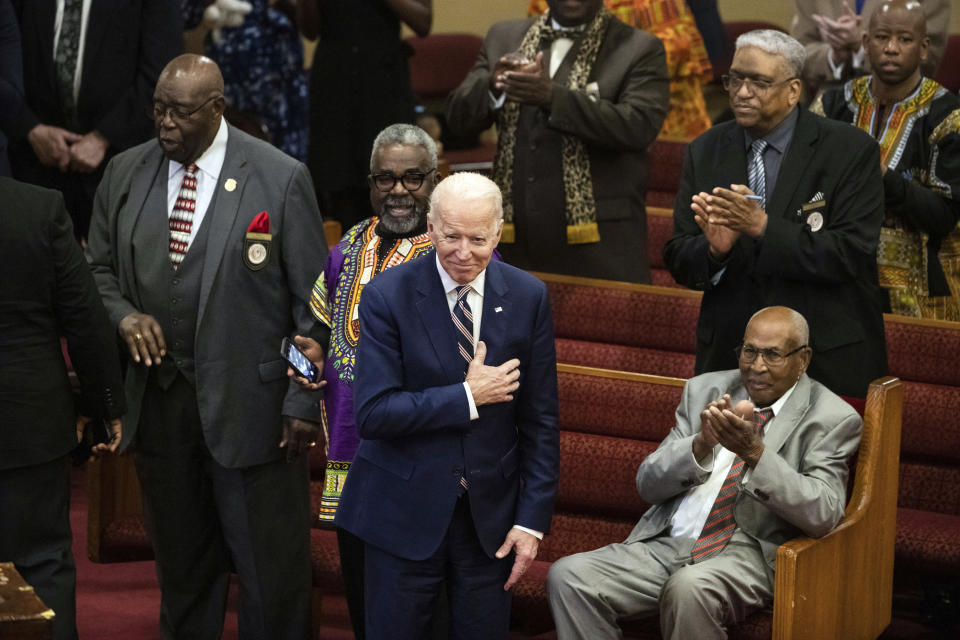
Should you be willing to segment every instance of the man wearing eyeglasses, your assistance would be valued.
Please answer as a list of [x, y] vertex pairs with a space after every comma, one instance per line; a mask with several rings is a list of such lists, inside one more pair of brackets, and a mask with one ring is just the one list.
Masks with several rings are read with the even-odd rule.
[[[427, 228], [429, 200], [438, 179], [437, 171], [438, 154], [436, 143], [423, 129], [409, 124], [393, 124], [381, 131], [374, 141], [370, 160], [369, 197], [374, 214], [351, 227], [330, 253], [314, 286], [309, 304], [317, 322], [309, 337], [296, 336], [295, 340], [306, 356], [323, 370], [322, 382], [312, 384], [300, 377], [298, 381], [314, 389], [324, 387], [324, 425], [328, 440], [326, 477], [319, 519], [329, 525], [333, 524], [346, 478], [359, 444], [353, 405], [353, 388], [356, 356], [361, 327], [358, 319], [360, 299], [365, 286], [376, 276], [387, 269], [435, 253]], [[343, 576], [355, 638], [365, 638], [363, 586], [364, 560], [363, 541], [344, 529], [336, 528]]]
[[213, 60], [186, 54], [171, 61], [159, 76], [150, 111], [158, 140], [140, 145], [113, 158], [98, 189], [87, 254], [105, 306], [129, 355], [125, 386], [129, 408], [122, 447], [131, 447], [144, 497], [145, 517], [155, 553], [162, 596], [160, 623], [164, 639], [218, 639], [221, 634], [231, 571], [240, 576], [239, 630], [241, 638], [306, 640], [310, 630], [309, 490], [307, 452], [317, 436], [322, 411], [315, 396], [288, 379], [279, 348], [284, 337], [308, 331], [313, 321], [306, 302], [326, 254], [325, 236], [307, 167], [225, 122], [222, 75]]
[[798, 41], [780, 32], [765, 30], [740, 36], [729, 74], [722, 79], [736, 120], [715, 126], [688, 146], [674, 213], [674, 233], [663, 252], [672, 276], [683, 285], [704, 291], [697, 331], [696, 373], [728, 369], [737, 364], [733, 352], [748, 317], [759, 308], [777, 304], [790, 305], [810, 321], [813, 358], [810, 374], [838, 394], [864, 398], [869, 382], [887, 373], [885, 342], [875, 254], [883, 218], [883, 186], [879, 165], [879, 149], [868, 134], [798, 109], [804, 52]]
[[818, 538], [830, 532], [842, 519], [846, 502], [847, 460], [859, 444], [863, 420], [845, 401], [805, 374], [812, 357], [807, 323], [801, 314], [786, 307], [768, 307], [752, 315], [736, 351], [738, 369], [703, 374], [688, 380], [676, 413], [676, 423], [659, 447], [640, 464], [636, 483], [642, 499], [651, 505], [625, 541], [564, 558], [552, 564], [548, 577], [548, 591], [559, 640], [621, 638], [617, 620], [660, 614], [662, 636], [669, 640], [726, 638], [726, 630], [772, 602], [777, 547], [800, 534]]

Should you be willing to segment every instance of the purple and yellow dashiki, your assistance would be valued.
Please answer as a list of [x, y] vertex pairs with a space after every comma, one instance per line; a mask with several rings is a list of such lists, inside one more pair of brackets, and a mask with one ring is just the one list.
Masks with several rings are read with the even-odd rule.
[[822, 95], [809, 108], [814, 113], [850, 123], [873, 136], [880, 145], [882, 165], [886, 168], [884, 183], [886, 216], [882, 227], [877, 256], [880, 285], [889, 292], [890, 312], [909, 316], [956, 321], [960, 320], [960, 229], [957, 225], [960, 214], [960, 98], [931, 79], [924, 78], [910, 95], [882, 111], [871, 91], [871, 76], [862, 76]]
[[352, 389], [356, 351], [359, 337], [358, 310], [362, 289], [378, 272], [434, 252], [428, 233], [404, 237], [381, 237], [376, 231], [380, 219], [373, 217], [362, 221], [350, 229], [331, 251], [311, 293], [310, 306], [315, 317], [330, 329], [330, 340], [322, 376], [326, 382], [322, 421], [327, 445], [327, 466], [319, 520], [333, 522], [348, 471], [359, 444], [354, 418]]

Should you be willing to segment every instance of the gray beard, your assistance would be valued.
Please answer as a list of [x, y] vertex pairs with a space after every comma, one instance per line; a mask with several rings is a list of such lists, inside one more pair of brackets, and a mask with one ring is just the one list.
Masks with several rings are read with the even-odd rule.
[[379, 224], [387, 231], [392, 234], [399, 235], [409, 233], [421, 225], [426, 216], [426, 210], [419, 207], [415, 206], [415, 215], [405, 219], [398, 219], [385, 214], [381, 211], [379, 216], [380, 220]]

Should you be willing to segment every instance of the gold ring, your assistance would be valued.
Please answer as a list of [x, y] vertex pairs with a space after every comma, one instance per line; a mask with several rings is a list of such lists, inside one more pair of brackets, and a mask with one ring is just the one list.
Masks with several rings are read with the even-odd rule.
[[143, 338], [142, 334], [138, 333], [135, 336], [135, 340], [136, 342], [140, 342], [144, 339]]
[[310, 442], [309, 445], [311, 447], [315, 447], [317, 443], [314, 441], [315, 442]]

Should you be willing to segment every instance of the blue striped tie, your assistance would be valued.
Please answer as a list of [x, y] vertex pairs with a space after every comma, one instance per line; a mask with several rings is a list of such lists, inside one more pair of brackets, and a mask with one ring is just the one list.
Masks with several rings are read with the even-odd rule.
[[474, 354], [473, 323], [473, 315], [467, 300], [467, 295], [472, 289], [468, 284], [456, 288], [457, 298], [453, 311], [452, 317], [456, 330], [459, 351], [464, 360], [464, 370], [465, 374]]
[[755, 195], [760, 196], [760, 207], [765, 210], [766, 206], [766, 188], [765, 169], [763, 159], [763, 153], [769, 144], [766, 140], [758, 139], [751, 144], [749, 161], [748, 162], [748, 185]]

